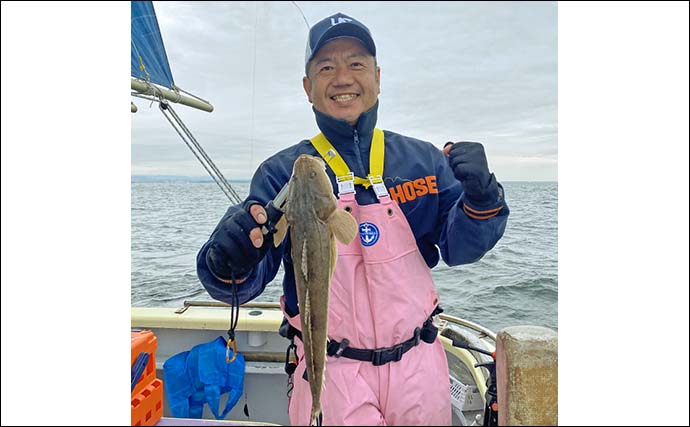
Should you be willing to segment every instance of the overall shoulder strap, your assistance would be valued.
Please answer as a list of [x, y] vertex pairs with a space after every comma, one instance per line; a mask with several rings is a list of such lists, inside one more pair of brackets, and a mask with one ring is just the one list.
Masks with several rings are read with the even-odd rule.
[[322, 132], [309, 140], [319, 154], [333, 171], [336, 176], [339, 183], [342, 181], [353, 180], [355, 185], [361, 185], [368, 189], [371, 185], [382, 181], [385, 147], [383, 130], [375, 128], [373, 133], [370, 156], [369, 175], [365, 178], [358, 177], [353, 174], [341, 156]]

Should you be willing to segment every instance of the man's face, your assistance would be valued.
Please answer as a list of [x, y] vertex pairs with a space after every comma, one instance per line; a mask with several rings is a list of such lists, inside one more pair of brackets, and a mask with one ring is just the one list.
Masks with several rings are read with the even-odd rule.
[[329, 42], [319, 49], [310, 62], [308, 76], [303, 78], [303, 86], [309, 100], [317, 110], [335, 118], [347, 121], [350, 125], [355, 125], [360, 115], [375, 105], [380, 89], [380, 68], [376, 66], [374, 58], [358, 40], [348, 37], [342, 37]]

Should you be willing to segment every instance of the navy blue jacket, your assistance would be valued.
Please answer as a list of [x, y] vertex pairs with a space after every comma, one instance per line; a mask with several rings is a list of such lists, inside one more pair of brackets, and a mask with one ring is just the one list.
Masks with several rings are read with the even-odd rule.
[[[475, 209], [483, 211], [503, 206], [496, 216], [488, 219], [474, 219], [466, 214], [462, 204], [472, 207], [465, 199], [461, 183], [456, 179], [443, 152], [430, 143], [384, 130], [385, 150], [383, 179], [391, 197], [398, 202], [409, 223], [423, 257], [430, 268], [434, 267], [441, 257], [450, 266], [475, 262], [494, 246], [504, 233], [509, 211], [502, 197], [492, 206]], [[369, 171], [369, 152], [377, 115], [378, 102], [373, 108], [361, 115], [355, 127], [314, 110], [318, 127], [340, 154], [355, 176], [366, 177]], [[243, 203], [229, 208], [221, 222], [238, 210], [246, 207], [247, 201], [256, 201], [264, 205], [274, 198], [291, 176], [294, 161], [301, 154], [319, 155], [308, 139], [275, 154], [261, 164], [252, 179], [249, 194]], [[272, 248], [238, 288], [238, 297], [241, 304], [256, 298], [274, 278], [282, 260], [284, 268], [283, 288], [288, 315], [298, 314], [296, 288], [288, 238], [277, 248]], [[232, 303], [232, 287], [217, 280], [206, 265], [206, 253], [216, 230], [197, 255], [197, 275], [213, 299]], [[361, 206], [378, 202], [372, 188], [366, 190], [361, 186], [357, 186], [356, 200]], [[327, 171], [337, 194], [337, 186], [333, 172], [327, 167]]]

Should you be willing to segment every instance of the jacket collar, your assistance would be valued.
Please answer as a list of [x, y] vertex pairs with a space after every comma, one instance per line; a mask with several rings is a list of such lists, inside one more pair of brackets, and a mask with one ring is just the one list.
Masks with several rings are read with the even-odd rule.
[[317, 124], [320, 130], [333, 145], [337, 147], [343, 145], [350, 146], [353, 142], [354, 131], [357, 130], [359, 139], [362, 144], [369, 146], [377, 120], [377, 112], [379, 103], [378, 99], [374, 106], [361, 114], [355, 126], [352, 126], [344, 120], [338, 119], [320, 112], [312, 107], [315, 115]]

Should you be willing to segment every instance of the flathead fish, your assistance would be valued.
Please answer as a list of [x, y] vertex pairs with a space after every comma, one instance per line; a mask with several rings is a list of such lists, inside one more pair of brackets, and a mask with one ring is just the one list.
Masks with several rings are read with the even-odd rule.
[[307, 155], [300, 155], [295, 162], [292, 176], [289, 183], [288, 197], [284, 216], [276, 227], [278, 231], [274, 239], [276, 246], [283, 240], [286, 232], [285, 219], [290, 230], [291, 248], [297, 290], [307, 375], [312, 396], [311, 423], [313, 425], [321, 413], [320, 398], [324, 383], [328, 322], [328, 308], [330, 281], [337, 259], [336, 237], [341, 243], [349, 244], [356, 236], [358, 229], [355, 219], [347, 212], [337, 208], [337, 201], [333, 193], [333, 188], [325, 170], [325, 163], [319, 158]]

